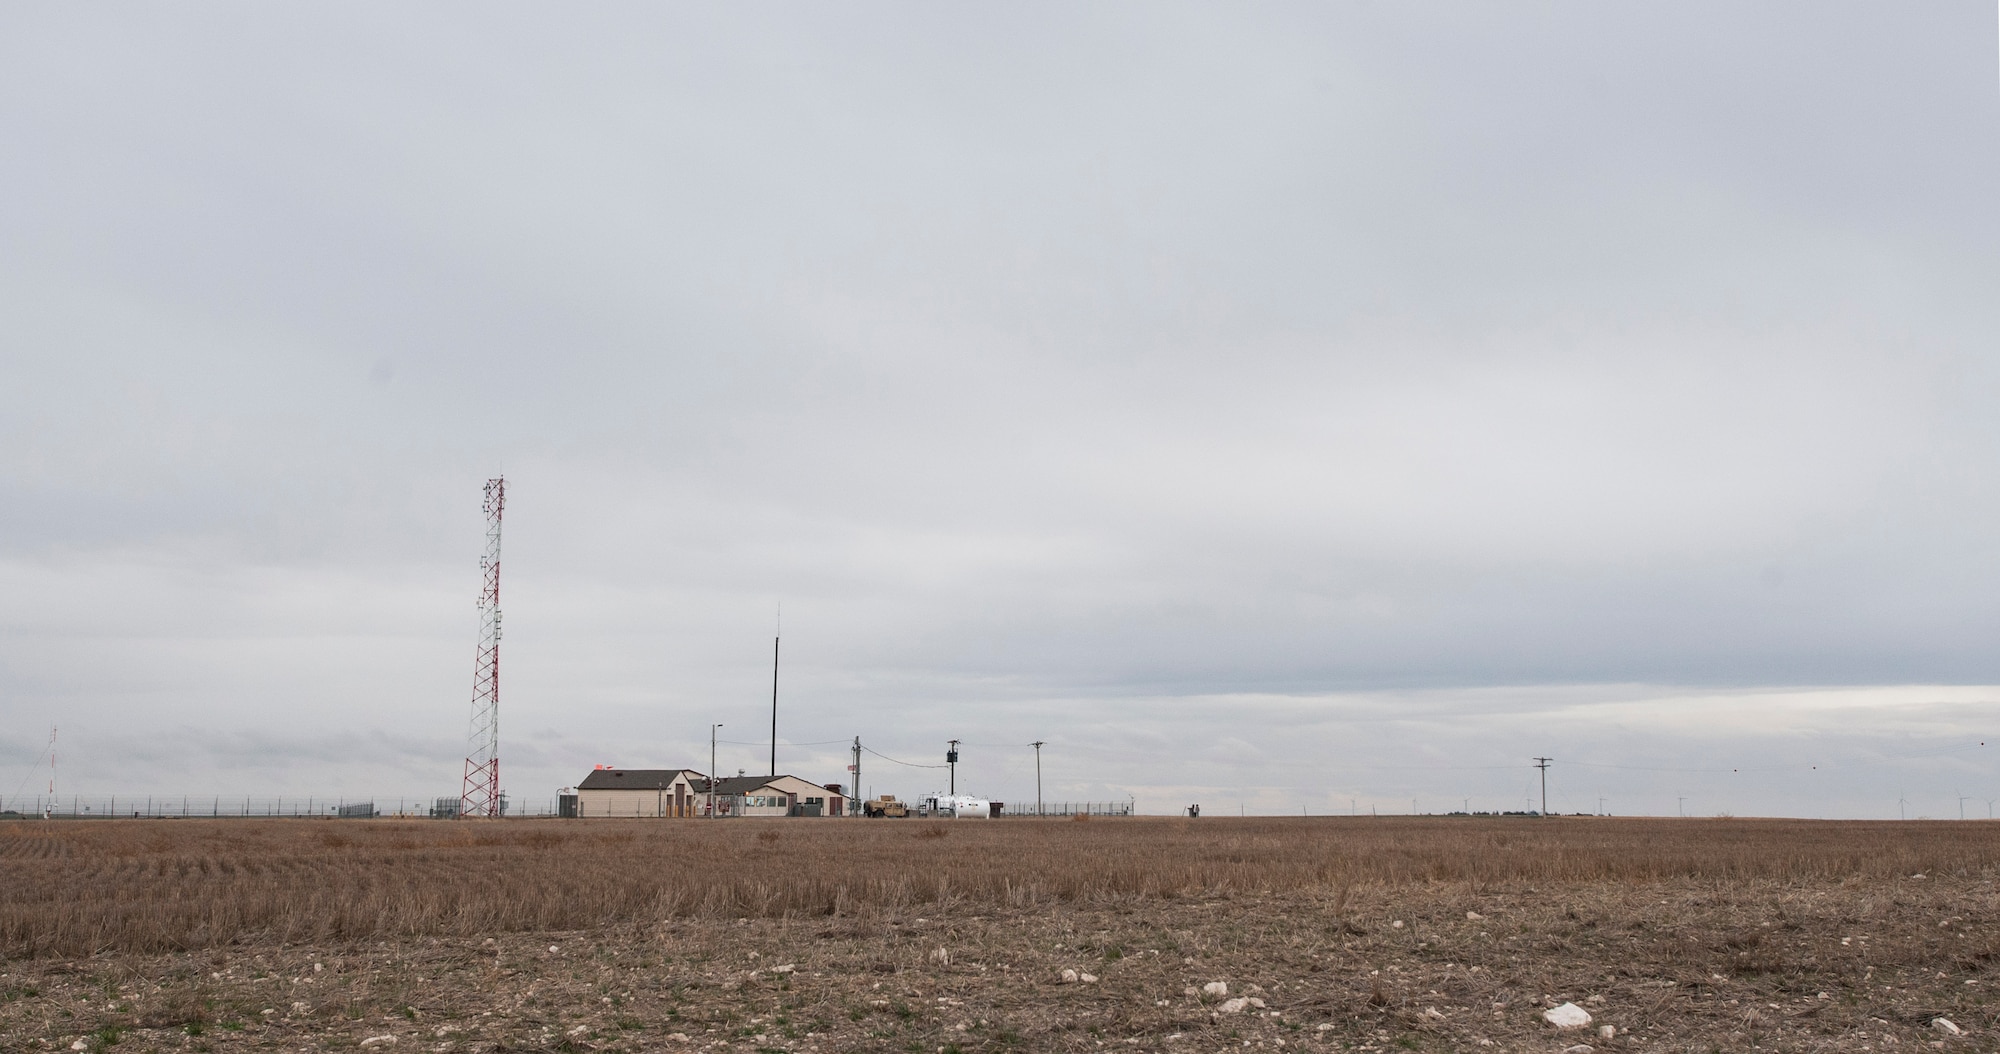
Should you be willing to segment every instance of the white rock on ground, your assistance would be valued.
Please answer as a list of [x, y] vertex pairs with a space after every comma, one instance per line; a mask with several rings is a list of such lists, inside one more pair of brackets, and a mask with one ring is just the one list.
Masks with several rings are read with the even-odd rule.
[[1568, 1002], [1544, 1011], [1543, 1019], [1559, 1029], [1573, 1029], [1588, 1026], [1592, 1020], [1591, 1015], [1582, 1008], [1574, 1004]]
[[1072, 969], [1065, 969], [1060, 973], [1060, 978], [1063, 983], [1075, 983], [1079, 980], [1079, 976], [1076, 970]]
[[1206, 983], [1202, 989], [1202, 995], [1216, 997], [1228, 996], [1228, 984], [1218, 981]]
[[1236, 997], [1228, 1000], [1219, 1005], [1217, 1009], [1221, 1013], [1229, 1014], [1242, 1013], [1250, 1004], [1250, 1000], [1243, 997]]
[[1963, 1030], [1953, 1022], [1946, 1018], [1940, 1017], [1931, 1021], [1931, 1027], [1935, 1030], [1944, 1034], [1954, 1036], [1962, 1034]]
[[1099, 979], [1096, 975], [1086, 972], [1078, 974], [1079, 981], [1084, 984], [1096, 984]]
[[1564, 1049], [1563, 1054], [1594, 1054], [1594, 1048], [1586, 1044], [1578, 1044]]
[[1600, 1026], [1597, 1030], [1597, 1035], [1602, 1039], [1609, 1040], [1615, 1037], [1617, 1031], [1614, 1025], [1607, 1024]]
[[391, 1046], [396, 1044], [398, 1038], [393, 1035], [385, 1034], [363, 1039], [359, 1045], [363, 1048], [368, 1048], [382, 1046]]
[[1474, 911], [1466, 911], [1465, 918], [1469, 921], [1482, 921], [1486, 917]]

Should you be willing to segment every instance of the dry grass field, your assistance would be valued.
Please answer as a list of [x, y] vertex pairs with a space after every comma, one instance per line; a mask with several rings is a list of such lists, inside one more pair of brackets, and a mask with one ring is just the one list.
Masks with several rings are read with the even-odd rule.
[[[398, 822], [310, 820], [19, 822], [0, 828], [0, 1045], [7, 1049], [503, 1051], [1035, 1051], [1404, 1050], [1999, 1050], [2000, 824], [1434, 817], [960, 822], [827, 820]], [[1559, 1032], [1540, 1015], [1566, 1001], [1590, 1011], [1590, 1026]]]

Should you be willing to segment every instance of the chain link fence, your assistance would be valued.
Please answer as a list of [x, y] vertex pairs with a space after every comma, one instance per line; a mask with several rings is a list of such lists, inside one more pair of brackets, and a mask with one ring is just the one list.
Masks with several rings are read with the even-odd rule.
[[[24, 795], [0, 800], [0, 819], [47, 817], [64, 819], [205, 818], [370, 818], [375, 817], [452, 818], [459, 799], [433, 796], [369, 797], [313, 796], [63, 795]], [[556, 816], [558, 809], [557, 799], [522, 802], [502, 796], [503, 815], [510, 817]]]
[[1129, 800], [1120, 802], [1046, 802], [1039, 807], [1032, 803], [1018, 806], [1009, 803], [999, 815], [1003, 817], [1065, 817], [1081, 815], [1100, 816], [1130, 816], [1134, 814], [1134, 802]]

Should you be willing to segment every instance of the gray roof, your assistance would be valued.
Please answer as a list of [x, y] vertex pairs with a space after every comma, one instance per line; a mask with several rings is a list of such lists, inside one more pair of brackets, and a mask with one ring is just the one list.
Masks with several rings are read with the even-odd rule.
[[698, 786], [706, 781], [704, 776], [692, 769], [634, 770], [610, 768], [593, 770], [576, 788], [580, 790], [668, 790], [677, 779], [685, 774], [687, 782]]
[[746, 776], [722, 778], [716, 781], [715, 793], [726, 795], [739, 795], [752, 793], [777, 780], [787, 778], [786, 774], [775, 776]]

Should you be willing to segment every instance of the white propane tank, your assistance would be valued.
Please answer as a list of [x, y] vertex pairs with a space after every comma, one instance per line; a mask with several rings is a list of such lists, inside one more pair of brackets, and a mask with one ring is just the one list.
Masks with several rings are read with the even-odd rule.
[[991, 804], [988, 800], [968, 795], [948, 796], [940, 801], [955, 819], [991, 819]]

